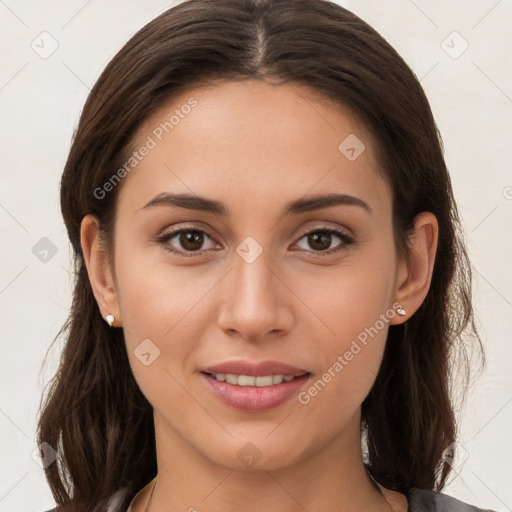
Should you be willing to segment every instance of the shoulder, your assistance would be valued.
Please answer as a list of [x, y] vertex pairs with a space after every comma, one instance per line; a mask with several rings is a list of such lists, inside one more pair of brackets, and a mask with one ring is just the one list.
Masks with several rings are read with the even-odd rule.
[[408, 494], [409, 508], [409, 512], [495, 512], [488, 509], [481, 509], [463, 502], [443, 493], [439, 493], [429, 490], [412, 487]]
[[[105, 505], [100, 509], [106, 512], [125, 512], [128, 510], [131, 499], [130, 493], [131, 489], [130, 487], [123, 487], [116, 492], [110, 496]], [[60, 512], [57, 506], [51, 509], [43, 512]]]

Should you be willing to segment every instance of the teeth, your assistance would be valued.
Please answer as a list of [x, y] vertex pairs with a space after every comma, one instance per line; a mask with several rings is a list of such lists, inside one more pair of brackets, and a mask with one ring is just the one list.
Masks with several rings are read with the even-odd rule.
[[[255, 377], [254, 381], [254, 385], [258, 387], [270, 386], [273, 385], [273, 376], [271, 375], [269, 376], [261, 376]], [[240, 383], [240, 376], [239, 378], [239, 385]]]
[[220, 374], [208, 374], [213, 378], [219, 381], [241, 386], [249, 386], [264, 387], [282, 383], [283, 382], [289, 382], [295, 379], [295, 376], [291, 375], [283, 375], [253, 376], [229, 374]]
[[231, 374], [227, 374], [226, 377], [225, 381], [231, 384], [238, 384], [238, 379], [236, 375]]
[[[281, 375], [273, 375], [272, 378], [272, 384], [278, 384], [282, 383], [285, 377], [285, 376]], [[287, 377], [292, 377], [293, 379], [293, 376], [286, 376]]]

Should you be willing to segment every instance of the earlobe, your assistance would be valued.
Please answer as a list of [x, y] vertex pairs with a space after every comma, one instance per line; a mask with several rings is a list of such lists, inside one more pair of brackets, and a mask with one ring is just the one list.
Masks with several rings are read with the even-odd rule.
[[[82, 218], [81, 227], [81, 243], [84, 259], [92, 289], [102, 317], [110, 326], [119, 327], [120, 321], [120, 317], [114, 281], [108, 260], [108, 255], [101, 243], [99, 236], [99, 224], [97, 219], [94, 215], [90, 214]], [[109, 320], [115, 319], [115, 324]]]
[[409, 240], [408, 246], [409, 256], [407, 261], [401, 262], [397, 277], [394, 301], [400, 305], [399, 309], [407, 311], [405, 315], [398, 313], [390, 323], [399, 324], [407, 321], [422, 304], [429, 290], [433, 271], [438, 241], [438, 223], [436, 218], [431, 212], [423, 212], [415, 218], [415, 229]]

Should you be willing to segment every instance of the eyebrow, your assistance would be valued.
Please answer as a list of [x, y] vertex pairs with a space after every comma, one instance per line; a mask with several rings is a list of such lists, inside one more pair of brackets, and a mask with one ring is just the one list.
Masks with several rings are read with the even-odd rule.
[[[153, 198], [138, 210], [151, 208], [162, 205], [179, 207], [187, 209], [208, 212], [223, 216], [229, 216], [229, 210], [223, 203], [216, 200], [206, 198], [195, 195], [185, 194], [174, 194], [163, 192]], [[360, 207], [371, 214], [373, 209], [366, 202], [359, 198], [350, 195], [342, 194], [325, 194], [323, 195], [316, 195], [290, 202], [285, 207], [283, 215], [292, 214], [297, 214], [305, 212], [340, 205], [356, 206]]]

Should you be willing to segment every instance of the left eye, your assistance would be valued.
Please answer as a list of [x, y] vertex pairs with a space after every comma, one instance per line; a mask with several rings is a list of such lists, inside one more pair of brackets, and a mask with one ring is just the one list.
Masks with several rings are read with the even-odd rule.
[[[305, 238], [307, 239], [306, 243], [318, 250], [313, 251], [314, 252], [332, 254], [344, 249], [349, 245], [353, 243], [353, 239], [348, 235], [342, 231], [331, 228], [325, 228], [307, 232], [299, 239]], [[328, 250], [331, 246], [333, 236], [342, 241], [334, 250]], [[328, 247], [325, 247], [326, 243]]]
[[[166, 249], [171, 252], [187, 256], [193, 256], [194, 252], [200, 252], [205, 239], [205, 237], [212, 240], [204, 231], [192, 229], [182, 229], [164, 235], [158, 239], [159, 242], [164, 244]], [[167, 243], [174, 239], [175, 237], [181, 245], [182, 249], [174, 249]], [[186, 254], [191, 252], [192, 254]]]

